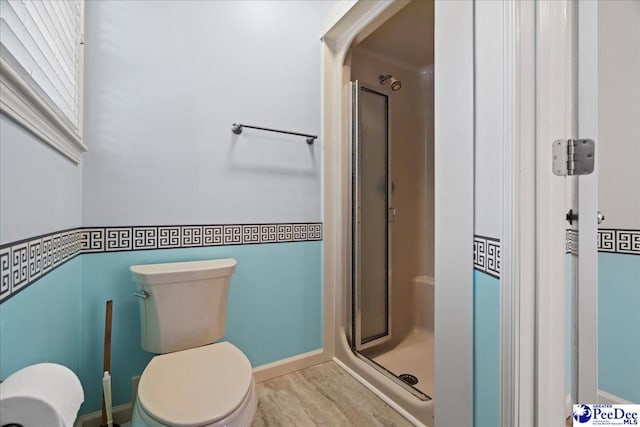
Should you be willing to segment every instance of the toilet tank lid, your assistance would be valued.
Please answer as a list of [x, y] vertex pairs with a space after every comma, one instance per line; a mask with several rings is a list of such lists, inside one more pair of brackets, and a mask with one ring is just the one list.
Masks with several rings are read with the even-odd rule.
[[199, 280], [211, 278], [228, 276], [232, 274], [237, 264], [235, 259], [228, 258], [224, 259], [217, 259], [198, 261], [179, 262], [139, 265], [130, 266], [133, 280], [142, 284], [153, 284]]
[[146, 414], [165, 425], [187, 427], [208, 425], [229, 415], [240, 406], [251, 387], [253, 380], [252, 368], [248, 359], [238, 348], [226, 341], [201, 347], [157, 356], [152, 359], [141, 376], [138, 389], [138, 400]]

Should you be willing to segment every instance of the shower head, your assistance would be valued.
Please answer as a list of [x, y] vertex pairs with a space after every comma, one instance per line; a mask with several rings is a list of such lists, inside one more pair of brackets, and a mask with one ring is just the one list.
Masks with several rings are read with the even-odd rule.
[[381, 85], [385, 85], [389, 82], [390, 82], [390, 86], [393, 91], [397, 91], [401, 89], [402, 85], [401, 81], [396, 79], [391, 75], [379, 75], [379, 81]]

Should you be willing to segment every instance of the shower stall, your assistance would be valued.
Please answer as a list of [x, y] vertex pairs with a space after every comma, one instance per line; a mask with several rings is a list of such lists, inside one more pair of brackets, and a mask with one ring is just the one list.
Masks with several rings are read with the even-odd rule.
[[[326, 351], [335, 356], [333, 360], [415, 425], [433, 426], [435, 402], [441, 425], [471, 425], [473, 416], [472, 367], [472, 301], [470, 289], [473, 267], [471, 243], [473, 236], [473, 168], [468, 166], [474, 149], [468, 134], [474, 119], [468, 108], [472, 86], [467, 85], [472, 68], [463, 62], [472, 57], [473, 6], [465, 2], [440, 2], [437, 8], [432, 0], [387, 2], [382, 0], [357, 2], [323, 37], [324, 93], [324, 135], [336, 136], [325, 144], [324, 205], [324, 267], [326, 312], [333, 314], [324, 320]], [[462, 38], [462, 43], [450, 45], [447, 41]], [[451, 54], [443, 56], [445, 43]], [[442, 138], [442, 129], [447, 129], [447, 138]], [[441, 132], [434, 138], [435, 127]]]
[[433, 2], [412, 2], [353, 48], [350, 55], [352, 116], [351, 159], [352, 229], [351, 250], [351, 275], [349, 343], [355, 355], [419, 400], [430, 401], [434, 394], [434, 290], [433, 267], [434, 224], [433, 129], [433, 32], [425, 34], [425, 43], [416, 48], [411, 38], [416, 36], [416, 26], [424, 26], [433, 12]]

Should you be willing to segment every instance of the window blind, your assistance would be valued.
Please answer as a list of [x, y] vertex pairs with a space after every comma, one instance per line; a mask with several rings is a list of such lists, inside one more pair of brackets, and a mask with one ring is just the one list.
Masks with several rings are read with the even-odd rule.
[[0, 0], [0, 54], [28, 83], [30, 87], [42, 97], [44, 101], [78, 132], [80, 124], [80, 73], [82, 25], [81, 16], [82, 0]]

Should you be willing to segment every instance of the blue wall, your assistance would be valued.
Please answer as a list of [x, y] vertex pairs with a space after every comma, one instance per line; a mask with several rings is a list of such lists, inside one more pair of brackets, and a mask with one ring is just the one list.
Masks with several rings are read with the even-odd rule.
[[0, 379], [4, 379], [12, 373], [22, 368], [36, 363], [49, 362], [63, 364], [78, 373], [80, 364], [80, 333], [81, 319], [80, 315], [81, 299], [80, 291], [81, 275], [81, 257], [76, 257], [39, 279], [37, 283], [25, 289], [0, 305]]
[[140, 348], [140, 330], [137, 301], [132, 294], [134, 286], [129, 273], [129, 266], [136, 264], [233, 257], [239, 262], [232, 279], [229, 299], [227, 333], [224, 339], [233, 342], [247, 355], [254, 367], [320, 348], [322, 344], [322, 242], [304, 242], [89, 254], [83, 254], [55, 270], [0, 306], [0, 375], [4, 378], [19, 368], [41, 361], [57, 362], [72, 368], [80, 377], [85, 393], [85, 400], [80, 413], [97, 411], [100, 407], [105, 303], [109, 299], [113, 300], [112, 362], [111, 366], [114, 406], [130, 401], [131, 377], [140, 375], [152, 356]]
[[[598, 266], [599, 270], [598, 287], [598, 389], [631, 402], [640, 402], [640, 256], [600, 252], [598, 256]], [[571, 330], [572, 297], [570, 283], [573, 276], [574, 258], [568, 253], [566, 257], [567, 291], [567, 316], [566, 323], [567, 331]], [[572, 348], [571, 335], [567, 332], [566, 345], [566, 387], [569, 394], [571, 385], [571, 352]]]
[[474, 364], [473, 368], [474, 376], [474, 427], [495, 427], [499, 426], [500, 378], [500, 327], [499, 323], [500, 311], [500, 279], [474, 269]]
[[640, 256], [609, 253], [599, 253], [599, 268], [598, 347], [599, 389], [632, 402], [640, 403]]

